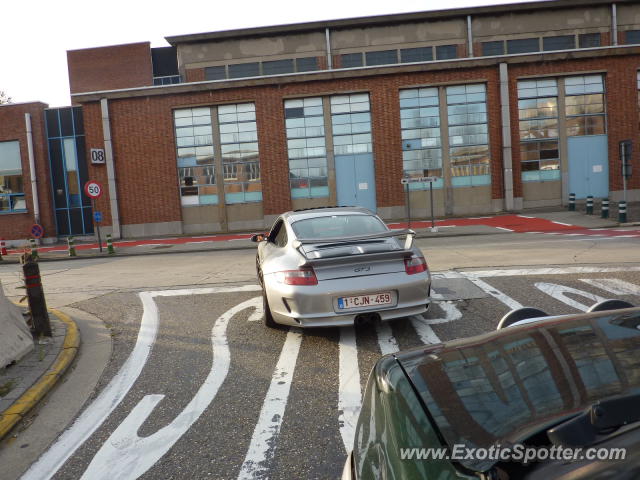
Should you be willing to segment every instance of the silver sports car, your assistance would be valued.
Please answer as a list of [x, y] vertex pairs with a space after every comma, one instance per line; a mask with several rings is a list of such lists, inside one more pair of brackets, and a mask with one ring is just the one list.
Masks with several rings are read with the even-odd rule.
[[426, 311], [430, 302], [430, 288], [431, 280], [427, 264], [420, 250], [413, 246], [414, 231], [408, 230], [390, 230], [380, 218], [367, 209], [352, 207], [334, 207], [287, 212], [278, 217], [269, 233], [253, 235], [251, 240], [259, 243], [256, 261], [257, 275], [263, 290], [264, 318], [266, 326], [274, 327], [278, 324], [302, 327], [341, 326], [366, 323], [375, 320], [387, 320], [421, 314]]

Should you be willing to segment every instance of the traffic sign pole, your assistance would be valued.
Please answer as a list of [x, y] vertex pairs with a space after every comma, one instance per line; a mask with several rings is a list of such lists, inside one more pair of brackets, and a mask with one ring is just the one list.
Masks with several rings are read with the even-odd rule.
[[[101, 239], [100, 224], [100, 223], [95, 221], [95, 216], [94, 218], [94, 222], [96, 225], [99, 247], [99, 252], [101, 253], [103, 252]], [[92, 198], [92, 207], [94, 213], [96, 211], [95, 198]]]

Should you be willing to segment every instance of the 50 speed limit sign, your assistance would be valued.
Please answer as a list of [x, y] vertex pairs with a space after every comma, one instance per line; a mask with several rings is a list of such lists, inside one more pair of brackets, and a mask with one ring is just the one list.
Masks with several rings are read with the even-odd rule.
[[102, 195], [103, 191], [101, 184], [95, 181], [91, 180], [84, 185], [84, 191], [87, 196], [93, 199], [97, 199]]

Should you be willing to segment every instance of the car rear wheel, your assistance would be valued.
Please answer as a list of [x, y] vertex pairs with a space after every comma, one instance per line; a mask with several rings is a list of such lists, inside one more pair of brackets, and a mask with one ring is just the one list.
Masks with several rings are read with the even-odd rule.
[[270, 310], [265, 290], [263, 288], [262, 292], [264, 324], [270, 328], [278, 328], [278, 324], [274, 320]]

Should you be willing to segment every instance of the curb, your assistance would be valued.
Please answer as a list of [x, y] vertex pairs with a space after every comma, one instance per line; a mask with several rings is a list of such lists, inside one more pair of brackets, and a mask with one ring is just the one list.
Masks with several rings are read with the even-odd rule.
[[66, 324], [67, 328], [64, 342], [61, 350], [52, 366], [42, 377], [5, 411], [0, 413], [0, 441], [4, 438], [23, 417], [41, 400], [47, 395], [62, 376], [74, 359], [80, 346], [80, 338], [78, 329], [76, 323], [67, 315], [55, 309], [48, 310]]

